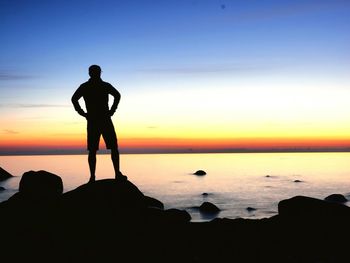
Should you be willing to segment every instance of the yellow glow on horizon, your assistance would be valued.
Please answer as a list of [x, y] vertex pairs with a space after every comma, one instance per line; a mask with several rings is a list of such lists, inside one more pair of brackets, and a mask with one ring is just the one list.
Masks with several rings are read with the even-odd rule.
[[302, 136], [344, 136], [350, 132], [350, 112], [347, 100], [350, 96], [350, 92], [345, 90], [334, 91], [330, 92], [328, 89], [304, 88], [293, 88], [263, 87], [258, 91], [250, 87], [239, 88], [196, 89], [167, 92], [158, 92], [137, 95], [130, 99], [126, 98], [119, 113], [117, 118], [120, 124], [120, 132], [134, 136], [153, 134], [154, 136], [179, 137], [247, 137]]
[[[285, 145], [289, 147], [315, 146], [349, 146], [350, 130], [350, 109], [348, 102], [350, 91], [341, 88], [333, 90], [321, 85], [317, 87], [290, 84], [286, 84], [281, 88], [279, 82], [270, 85], [262, 84], [258, 88], [249, 84], [233, 86], [229, 85], [211, 88], [207, 86], [203, 87], [156, 90], [144, 90], [128, 96], [123, 96], [118, 109], [113, 119], [121, 147], [141, 148], [162, 147], [207, 147], [211, 148], [230, 147], [281, 147]], [[74, 111], [70, 104], [66, 107], [52, 108], [31, 108], [14, 112], [0, 118], [5, 127], [9, 127], [9, 131], [0, 135], [0, 147], [22, 146], [79, 147], [85, 148], [86, 136], [86, 120]]]

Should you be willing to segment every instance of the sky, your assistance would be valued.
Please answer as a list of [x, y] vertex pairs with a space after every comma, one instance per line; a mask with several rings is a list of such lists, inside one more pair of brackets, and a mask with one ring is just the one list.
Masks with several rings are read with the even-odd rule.
[[[88, 66], [98, 64], [102, 69], [102, 79], [112, 84], [122, 95], [117, 112], [113, 117], [121, 152], [175, 152], [301, 149], [350, 149], [350, 0], [237, 1], [195, 0], [131, 1], [39, 1], [1, 0], [0, 5], [0, 130], [0, 154], [25, 153], [74, 152], [86, 149], [86, 120], [76, 113], [71, 103], [71, 96], [80, 84], [88, 80]], [[100, 149], [105, 148], [102, 138]]]

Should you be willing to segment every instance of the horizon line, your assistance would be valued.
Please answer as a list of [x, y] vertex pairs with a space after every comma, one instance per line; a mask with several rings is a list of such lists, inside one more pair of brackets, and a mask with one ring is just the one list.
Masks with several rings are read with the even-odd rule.
[[[297, 153], [301, 153], [342, 152], [350, 152], [350, 147], [321, 147], [317, 148], [309, 147], [302, 148], [303, 147], [298, 147], [294, 148], [248, 148], [226, 149], [156, 149], [124, 150], [120, 150], [120, 154], [188, 154], [229, 153]], [[46, 155], [81, 155], [89, 153], [87, 150], [78, 149], [62, 150], [53, 150], [20, 150], [6, 151], [0, 152], [0, 156], [15, 156]], [[110, 150], [98, 150], [98, 154], [110, 154]]]

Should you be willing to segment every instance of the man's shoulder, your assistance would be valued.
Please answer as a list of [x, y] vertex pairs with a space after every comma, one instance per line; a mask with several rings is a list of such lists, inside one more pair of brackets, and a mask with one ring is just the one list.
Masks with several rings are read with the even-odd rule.
[[106, 82], [102, 80], [98, 82], [85, 81], [87, 82], [82, 83], [79, 87], [79, 89], [83, 90], [90, 87], [95, 86], [99, 86], [103, 88], [109, 89], [111, 88], [115, 88], [108, 82]]
[[90, 85], [89, 81], [87, 81], [83, 83], [78, 87], [83, 88]]
[[109, 82], [103, 81], [102, 80], [102, 84], [107, 87], [113, 87]]
[[85, 83], [80, 84], [76, 91], [77, 92], [81, 94], [85, 93], [87, 85], [88, 85], [87, 82], [83, 82]]

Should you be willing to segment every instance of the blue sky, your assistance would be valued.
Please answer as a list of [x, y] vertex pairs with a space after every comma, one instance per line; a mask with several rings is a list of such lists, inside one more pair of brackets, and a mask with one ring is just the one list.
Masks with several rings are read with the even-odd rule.
[[[83, 79], [83, 69], [93, 62], [102, 64], [106, 72], [118, 72], [122, 76], [126, 74], [139, 75], [160, 69], [160, 73], [181, 73], [185, 70], [195, 73], [203, 71], [223, 72], [239, 70], [248, 70], [266, 67], [308, 67], [311, 71], [331, 70], [338, 74], [348, 65], [349, 21], [350, 1], [216, 1], [211, 1], [1, 1], [1, 32], [4, 37], [1, 46], [1, 58], [0, 65], [2, 82], [8, 76], [14, 79], [25, 77], [47, 78], [64, 77], [73, 81], [79, 77]], [[321, 64], [327, 64], [323, 69]]]

